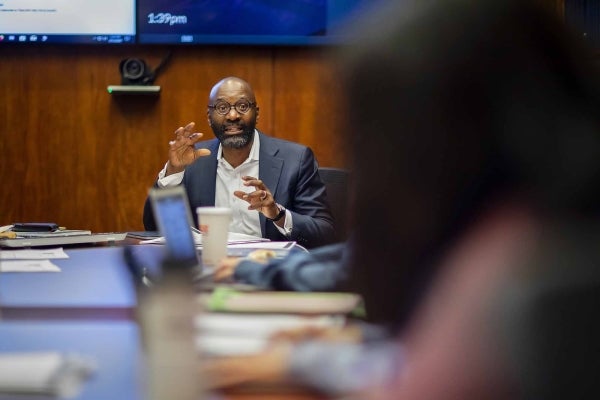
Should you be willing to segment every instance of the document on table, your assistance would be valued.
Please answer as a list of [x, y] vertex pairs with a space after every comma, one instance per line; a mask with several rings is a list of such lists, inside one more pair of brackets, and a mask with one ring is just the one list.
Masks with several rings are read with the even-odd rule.
[[201, 354], [214, 356], [247, 355], [262, 351], [268, 344], [270, 336], [279, 330], [306, 327], [328, 327], [343, 326], [346, 317], [339, 315], [324, 315], [312, 316], [292, 314], [265, 315], [261, 314], [240, 314], [204, 313], [195, 317], [195, 326], [197, 331], [195, 343], [197, 349]]
[[314, 327], [342, 326], [347, 318], [341, 315], [310, 315], [288, 314], [241, 314], [219, 313], [209, 313], [207, 312], [195, 317], [195, 325], [199, 332], [205, 333], [209, 333], [221, 336], [242, 336], [247, 337], [252, 336], [257, 337], [268, 336], [277, 331], [285, 329], [290, 329], [309, 326]]
[[[266, 243], [270, 242], [269, 240], [264, 238], [238, 233], [233, 232], [229, 232], [228, 237], [228, 245], [238, 244], [259, 243], [257, 242]], [[202, 248], [202, 234], [193, 228], [192, 231], [195, 243], [197, 247]], [[140, 244], [164, 244], [165, 242], [164, 237], [161, 237], [153, 239], [140, 241]]]
[[296, 245], [296, 241], [270, 241], [266, 242], [262, 241], [260, 242], [250, 242], [234, 243], [228, 244], [228, 248], [233, 249], [258, 249], [285, 250], [289, 250]]
[[5, 260], [28, 260], [51, 259], [66, 259], [70, 257], [64, 252], [63, 248], [54, 248], [52, 249], [33, 249], [11, 250], [4, 250], [0, 252], [0, 259]]
[[52, 396], [57, 396], [62, 398], [73, 397], [79, 392], [84, 381], [89, 377], [96, 367], [92, 361], [77, 355], [67, 355], [56, 352], [17, 352], [13, 353], [0, 353], [0, 394], [8, 393], [17, 395], [30, 394]]
[[60, 272], [61, 270], [58, 266], [54, 264], [49, 260], [11, 260], [0, 260], [0, 272]]
[[245, 257], [256, 251], [267, 250], [269, 251], [269, 255], [267, 258], [273, 257], [278, 258], [283, 258], [287, 256], [291, 249], [295, 248], [300, 249], [305, 249], [297, 245], [295, 241], [270, 241], [266, 242], [245, 243], [229, 244], [227, 247], [227, 256]]
[[303, 292], [267, 291], [244, 292], [226, 287], [217, 287], [210, 295], [200, 294], [198, 300], [205, 309], [216, 312], [259, 313], [291, 313], [331, 315], [335, 314], [344, 315], [360, 311], [362, 300], [360, 295], [352, 293]]
[[69, 230], [63, 229], [65, 230], [59, 230], [48, 232], [17, 232], [17, 238], [43, 238], [62, 237], [73, 236], [90, 235], [93, 233], [89, 230]]

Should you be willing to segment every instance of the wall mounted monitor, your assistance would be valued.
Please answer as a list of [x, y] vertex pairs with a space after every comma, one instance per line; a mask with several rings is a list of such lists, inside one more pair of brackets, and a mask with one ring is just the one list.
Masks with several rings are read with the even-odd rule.
[[135, 43], [136, 25], [136, 0], [0, 0], [0, 45], [8, 43], [56, 43], [121, 44]]
[[219, 44], [242, 45], [305, 45], [336, 44], [342, 42], [345, 38], [336, 32], [337, 28], [354, 18], [358, 18], [381, 0], [195, 0], [138, 0], [138, 42], [149, 44]]

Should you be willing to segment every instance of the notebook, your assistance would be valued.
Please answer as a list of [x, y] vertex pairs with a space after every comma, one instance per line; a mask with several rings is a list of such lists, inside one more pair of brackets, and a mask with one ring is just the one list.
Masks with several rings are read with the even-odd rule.
[[124, 240], [126, 236], [126, 233], [93, 233], [91, 234], [85, 234], [69, 236], [52, 236], [28, 238], [0, 239], [0, 247], [19, 248], [49, 246], [62, 246], [84, 244], [92, 244], [106, 242], [111, 243]]

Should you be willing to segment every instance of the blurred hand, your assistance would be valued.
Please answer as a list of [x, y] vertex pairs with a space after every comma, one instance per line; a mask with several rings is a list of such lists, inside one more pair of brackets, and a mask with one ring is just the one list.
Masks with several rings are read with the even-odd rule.
[[[220, 261], [215, 270], [214, 279], [215, 281], [220, 282], [231, 280], [239, 263], [243, 260], [243, 258], [237, 257], [225, 257]], [[274, 251], [266, 249], [257, 249], [248, 254], [246, 258], [252, 261], [265, 264], [276, 255]]]
[[169, 157], [166, 174], [167, 175], [183, 171], [186, 166], [191, 164], [199, 157], [206, 156], [211, 154], [210, 150], [206, 149], [195, 149], [194, 145], [200, 140], [203, 134], [199, 132], [192, 132], [195, 126], [195, 122], [191, 122], [184, 127], [179, 127], [175, 132], [175, 139], [169, 142]]
[[208, 389], [226, 388], [248, 383], [283, 383], [287, 375], [289, 359], [291, 351], [291, 346], [284, 342], [275, 342], [263, 352], [255, 355], [211, 358], [203, 360], [200, 373]]
[[239, 263], [243, 260], [239, 257], [225, 257], [219, 261], [214, 273], [213, 279], [217, 282], [221, 282], [231, 280]]
[[265, 249], [258, 249], [249, 253], [246, 257], [248, 259], [255, 262], [266, 264], [272, 258], [276, 256], [276, 254], [273, 250]]
[[341, 327], [322, 327], [310, 326], [278, 331], [271, 336], [271, 340], [278, 342], [278, 341], [282, 341], [294, 343], [311, 340], [316, 340], [338, 342], [359, 343], [362, 339], [361, 330], [355, 325], [348, 325]]
[[207, 389], [227, 388], [249, 383], [272, 384], [289, 384], [294, 382], [289, 380], [289, 366], [291, 353], [295, 343], [307, 340], [324, 340], [354, 342], [361, 340], [360, 330], [355, 326], [327, 328], [320, 328], [312, 327], [282, 331], [272, 336], [269, 346], [262, 352], [257, 355], [220, 357], [204, 359], [201, 368], [201, 373], [208, 385]]

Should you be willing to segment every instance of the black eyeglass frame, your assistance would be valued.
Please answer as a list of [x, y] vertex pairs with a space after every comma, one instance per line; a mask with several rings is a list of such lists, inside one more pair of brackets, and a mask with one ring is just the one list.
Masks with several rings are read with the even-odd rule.
[[[257, 103], [250, 101], [246, 99], [239, 99], [236, 103], [232, 104], [223, 100], [218, 101], [214, 104], [206, 106], [213, 110], [218, 114], [223, 116], [229, 114], [229, 113], [233, 107], [238, 114], [244, 115], [248, 113], [252, 108], [256, 107]], [[221, 105], [227, 105], [227, 108], [225, 112], [221, 112], [216, 108]], [[248, 109], [244, 111], [239, 109], [239, 105], [248, 103]]]

